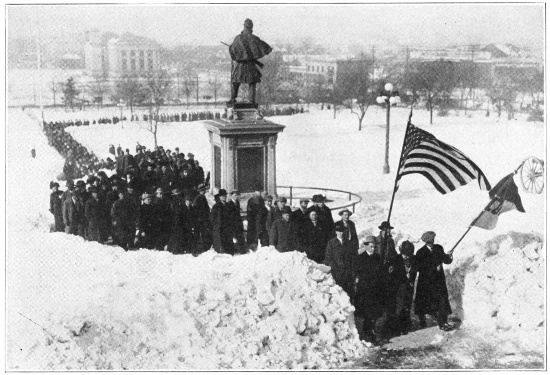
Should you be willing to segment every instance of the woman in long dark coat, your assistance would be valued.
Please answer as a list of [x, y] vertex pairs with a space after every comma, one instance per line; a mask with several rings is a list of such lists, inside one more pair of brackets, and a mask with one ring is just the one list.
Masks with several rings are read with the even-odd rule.
[[418, 268], [418, 281], [415, 299], [415, 313], [419, 318], [421, 328], [426, 327], [425, 313], [437, 317], [440, 329], [445, 330], [450, 330], [453, 328], [447, 322], [447, 317], [452, 311], [450, 306], [444, 271], [442, 264], [451, 264], [452, 260], [452, 255], [446, 254], [442, 246], [434, 244], [435, 233], [430, 231], [423, 234], [421, 238], [426, 244], [419, 249], [415, 257]]

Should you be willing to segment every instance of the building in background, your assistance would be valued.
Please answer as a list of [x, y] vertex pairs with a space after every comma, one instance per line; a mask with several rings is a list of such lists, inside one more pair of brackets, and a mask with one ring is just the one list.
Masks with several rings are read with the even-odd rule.
[[144, 75], [149, 72], [155, 72], [161, 69], [161, 45], [156, 41], [129, 33], [124, 33], [119, 36], [112, 33], [106, 33], [102, 34], [96, 30], [86, 32], [85, 59], [85, 68], [88, 74], [106, 79], [115, 79], [127, 75]]

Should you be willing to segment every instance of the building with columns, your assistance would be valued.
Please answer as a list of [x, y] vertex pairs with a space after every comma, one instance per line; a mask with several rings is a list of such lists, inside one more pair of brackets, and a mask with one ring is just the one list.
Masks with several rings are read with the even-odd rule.
[[124, 33], [119, 36], [112, 33], [101, 34], [96, 30], [86, 32], [85, 59], [85, 68], [88, 73], [95, 76], [100, 76], [106, 79], [114, 79], [126, 75], [139, 75], [160, 70], [161, 62], [160, 52], [161, 48], [159, 43], [150, 39], [129, 33]]

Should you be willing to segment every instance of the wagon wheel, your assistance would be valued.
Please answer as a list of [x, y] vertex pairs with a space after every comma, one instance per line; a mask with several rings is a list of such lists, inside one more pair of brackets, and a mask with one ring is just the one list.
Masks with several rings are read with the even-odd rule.
[[530, 157], [525, 159], [521, 167], [520, 173], [521, 181], [525, 191], [532, 193], [540, 194], [544, 187], [544, 161], [535, 157]]

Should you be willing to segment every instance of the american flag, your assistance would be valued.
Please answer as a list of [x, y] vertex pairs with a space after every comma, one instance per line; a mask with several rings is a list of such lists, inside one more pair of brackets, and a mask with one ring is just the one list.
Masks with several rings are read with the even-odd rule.
[[481, 190], [490, 190], [491, 186], [484, 174], [476, 164], [460, 151], [452, 146], [440, 141], [431, 134], [409, 123], [407, 129], [395, 185], [395, 191], [397, 191], [401, 177], [410, 174], [418, 173], [427, 178], [441, 194], [445, 194], [455, 190], [455, 189], [476, 179]]

